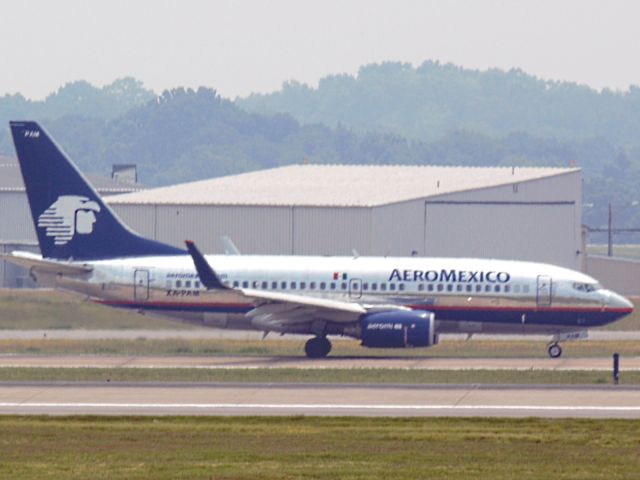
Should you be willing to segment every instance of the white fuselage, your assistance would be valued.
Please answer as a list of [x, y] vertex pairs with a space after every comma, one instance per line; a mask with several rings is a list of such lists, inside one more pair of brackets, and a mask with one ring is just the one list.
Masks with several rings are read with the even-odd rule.
[[[225, 284], [234, 289], [264, 290], [357, 303], [368, 306], [390, 305], [434, 312], [439, 333], [555, 333], [580, 330], [612, 322], [632, 311], [632, 305], [623, 297], [603, 288], [592, 278], [579, 272], [547, 264], [513, 261], [450, 258], [320, 257], [227, 255], [207, 256], [207, 260]], [[239, 301], [227, 290], [206, 290], [200, 282], [190, 255], [143, 257], [87, 262], [94, 270], [81, 279], [59, 278], [58, 286], [88, 295], [105, 304], [154, 313], [207, 326], [235, 329], [251, 329], [289, 333], [313, 333], [313, 323], [319, 320], [328, 324], [327, 332], [357, 336], [355, 326], [324, 318], [321, 311], [312, 316], [307, 313], [300, 318], [278, 321], [276, 313], [267, 324], [247, 314], [256, 306], [248, 301]]]

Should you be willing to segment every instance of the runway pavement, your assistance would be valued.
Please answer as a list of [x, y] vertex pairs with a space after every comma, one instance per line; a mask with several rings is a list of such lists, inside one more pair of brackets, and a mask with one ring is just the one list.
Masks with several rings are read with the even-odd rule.
[[[24, 367], [43, 368], [56, 367], [73, 368], [77, 367], [106, 368], [124, 367], [131, 368], [192, 368], [215, 369], [270, 368], [338, 369], [369, 369], [384, 368], [442, 370], [488, 369], [497, 370], [587, 370], [608, 371], [612, 370], [612, 359], [608, 357], [561, 358], [553, 359], [545, 357], [535, 358], [466, 358], [408, 357], [348, 357], [332, 356], [322, 359], [309, 359], [299, 356], [132, 356], [81, 356], [15, 355], [0, 355], [0, 367]], [[620, 357], [620, 371], [640, 371], [640, 357]]]
[[602, 418], [640, 418], [640, 388], [617, 386], [572, 387], [560, 386], [482, 386], [472, 385], [450, 386], [369, 385], [229, 384], [168, 384], [32, 383], [2, 383], [0, 387], [0, 414], [95, 415], [310, 415], [329, 416], [344, 415], [367, 416], [426, 416], [555, 417]]

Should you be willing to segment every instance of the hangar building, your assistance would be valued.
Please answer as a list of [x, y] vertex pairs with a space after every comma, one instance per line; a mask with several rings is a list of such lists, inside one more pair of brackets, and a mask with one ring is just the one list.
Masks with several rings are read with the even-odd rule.
[[461, 256], [542, 261], [577, 269], [582, 268], [581, 201], [581, 170], [575, 168], [396, 166], [295, 165], [112, 196], [107, 201], [127, 223], [141, 234], [181, 247], [185, 239], [193, 239], [206, 253], [223, 253], [221, 235], [229, 236], [243, 254], [352, 255], [354, 248], [359, 255], [404, 256]]

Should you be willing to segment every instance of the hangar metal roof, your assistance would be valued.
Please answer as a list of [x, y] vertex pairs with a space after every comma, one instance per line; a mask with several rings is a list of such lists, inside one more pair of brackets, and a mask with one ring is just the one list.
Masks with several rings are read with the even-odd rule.
[[579, 171], [579, 168], [490, 167], [412, 166], [398, 165], [382, 166], [362, 165], [294, 165], [145, 190], [134, 193], [112, 196], [108, 201], [112, 204], [160, 204], [291, 206], [346, 206], [369, 207], [458, 192], [523, 182]]
[[[0, 192], [23, 192], [25, 189], [19, 166], [15, 159], [7, 157], [0, 156]], [[86, 175], [93, 186], [100, 192], [104, 194], [126, 193], [140, 190], [145, 187], [139, 185], [133, 185], [126, 183], [117, 181], [110, 178], [96, 175]]]

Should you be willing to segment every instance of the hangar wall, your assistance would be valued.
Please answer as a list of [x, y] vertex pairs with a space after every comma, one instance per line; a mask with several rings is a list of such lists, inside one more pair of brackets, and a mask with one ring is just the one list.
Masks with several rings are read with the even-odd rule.
[[538, 180], [462, 192], [373, 208], [372, 251], [379, 255], [410, 255], [414, 252], [421, 256], [478, 257], [539, 261], [551, 263], [580, 270], [582, 261], [581, 210], [581, 177], [579, 172], [572, 172]]
[[370, 254], [371, 208], [283, 207], [217, 205], [145, 205], [115, 204], [111, 206], [122, 219], [138, 233], [180, 247], [184, 246], [184, 239], [193, 239], [206, 253], [224, 253], [220, 237], [225, 235], [231, 238], [241, 252], [254, 254], [313, 255], [351, 255], [354, 248], [362, 254]]
[[423, 240], [424, 232], [424, 199], [415, 201], [403, 202], [384, 206], [374, 207], [371, 237], [372, 237], [372, 254], [386, 256], [411, 256], [414, 251], [416, 255], [424, 256]]
[[621, 294], [629, 296], [640, 296], [640, 262], [636, 259], [621, 258], [593, 255], [589, 255], [586, 264], [586, 273], [594, 277], [604, 286]]
[[3, 242], [30, 241], [36, 241], [36, 236], [26, 194], [18, 191], [10, 192], [0, 192], [0, 238]]
[[[29, 207], [28, 201], [24, 191], [1, 191], [0, 196], [0, 254], [10, 253], [15, 250], [19, 250], [39, 253], [39, 249]], [[23, 288], [32, 288], [36, 286], [25, 269], [9, 263], [0, 258], [0, 287]]]
[[292, 254], [303, 255], [351, 255], [354, 248], [362, 255], [371, 255], [371, 208], [352, 208], [344, 207], [340, 208], [320, 207], [294, 207], [293, 212], [293, 221], [291, 227], [292, 235], [294, 240]]
[[205, 205], [163, 205], [115, 204], [110, 207], [132, 228], [140, 234], [180, 247], [184, 247], [184, 241], [188, 239], [192, 240], [208, 253], [223, 253], [220, 237], [224, 235], [229, 236], [242, 252], [258, 254], [291, 254], [293, 247], [293, 240], [291, 228], [293, 215], [291, 207], [284, 207]]
[[[542, 203], [474, 202], [426, 202], [425, 244], [424, 251], [431, 256], [455, 256], [460, 252], [465, 252], [465, 256], [491, 258], [535, 260], [573, 267], [578, 266], [568, 261], [576, 248], [574, 234], [574, 205], [570, 203]], [[441, 226], [447, 224], [447, 234], [443, 236]]]
[[581, 172], [573, 171], [564, 174], [523, 182], [370, 207], [256, 206], [232, 205], [145, 205], [115, 204], [111, 206], [138, 232], [180, 247], [186, 238], [195, 240], [206, 253], [224, 253], [220, 236], [228, 235], [244, 254], [351, 255], [354, 248], [362, 255], [399, 256], [438, 256], [500, 258], [548, 262], [580, 270], [582, 258], [580, 226]]

